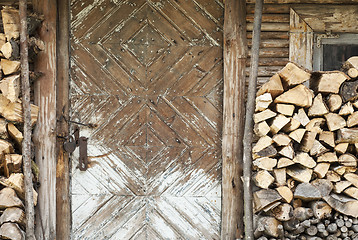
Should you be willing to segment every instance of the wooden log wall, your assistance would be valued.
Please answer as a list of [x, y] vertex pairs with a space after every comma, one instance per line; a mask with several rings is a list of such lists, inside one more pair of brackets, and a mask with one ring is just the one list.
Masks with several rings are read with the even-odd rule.
[[[290, 8], [293, 6], [302, 6], [316, 4], [326, 4], [331, 6], [335, 5], [354, 4], [358, 4], [358, 0], [341, 0], [337, 1], [333, 0], [265, 0], [263, 9], [260, 53], [258, 79], [258, 88], [265, 82], [268, 81], [269, 77], [284, 67], [289, 60], [289, 39], [290, 17]], [[254, 10], [255, 4], [255, 0], [247, 0], [247, 18], [246, 16], [247, 24], [247, 34], [249, 50], [249, 58], [251, 55], [250, 49], [251, 45]], [[247, 61], [246, 75], [248, 80], [250, 60]]]

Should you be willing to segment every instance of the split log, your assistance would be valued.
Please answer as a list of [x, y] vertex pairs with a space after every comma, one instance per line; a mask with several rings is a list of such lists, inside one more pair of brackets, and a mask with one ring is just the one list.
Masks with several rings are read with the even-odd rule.
[[253, 153], [253, 156], [252, 156], [254, 160], [258, 158], [265, 157], [273, 157], [277, 155], [277, 151], [276, 148], [271, 145], [263, 149], [256, 153]]
[[8, 139], [9, 135], [8, 137], [7, 126], [7, 121], [5, 119], [1, 118], [0, 119], [0, 138], [5, 140]]
[[326, 175], [326, 179], [332, 182], [339, 182], [341, 179], [340, 175], [334, 171], [333, 170], [329, 170]]
[[310, 157], [308, 153], [302, 152], [297, 154], [296, 155], [293, 159], [293, 162], [298, 163], [308, 168], [313, 168], [317, 165], [316, 164], [315, 160], [311, 157]]
[[253, 119], [254, 119], [254, 123], [258, 123], [274, 117], [278, 114], [274, 112], [269, 109], [267, 109], [263, 111], [258, 113], [254, 114]]
[[277, 74], [275, 74], [275, 75], [271, 77], [269, 81], [262, 85], [260, 89], [258, 90], [257, 95], [258, 96], [259, 96], [265, 93], [270, 93], [273, 98], [275, 98], [279, 95], [284, 92], [280, 76]]
[[355, 112], [349, 116], [347, 120], [347, 127], [352, 127], [358, 125], [358, 112]]
[[272, 138], [271, 138], [268, 136], [263, 136], [263, 138], [262, 136], [254, 146], [252, 149], [252, 152], [255, 153], [256, 153], [271, 145], [273, 142]]
[[268, 108], [272, 101], [273, 101], [270, 93], [266, 93], [257, 97], [256, 98], [255, 112], [260, 111], [262, 111]]
[[296, 188], [294, 194], [294, 198], [296, 198], [301, 199], [305, 201], [318, 200], [322, 198], [321, 192], [320, 192], [318, 188], [317, 188], [313, 185], [309, 183], [300, 183]]
[[293, 209], [291, 205], [286, 203], [285, 203], [278, 205], [278, 206], [271, 210], [273, 216], [279, 221], [289, 221], [293, 216]]
[[[7, 186], [5, 187], [10, 187], [15, 190], [18, 196], [23, 200], [25, 200], [25, 192], [24, 179], [24, 175], [21, 173], [12, 173], [8, 179], [0, 179], [0, 182], [1, 184]], [[33, 198], [34, 206], [38, 205], [37, 204], [37, 199], [38, 195], [36, 191], [34, 189], [32, 190], [33, 194]]]
[[357, 167], [357, 163], [358, 159], [355, 156], [351, 154], [344, 154], [339, 157], [338, 162], [344, 166], [351, 167]]
[[277, 164], [277, 168], [282, 168], [290, 166], [294, 164], [295, 164], [292, 160], [288, 158], [283, 157], [279, 159]]
[[297, 129], [293, 131], [289, 134], [289, 137], [296, 141], [296, 142], [300, 143], [304, 136], [306, 132], [306, 129], [304, 129], [300, 128], [302, 129]]
[[310, 121], [310, 120], [307, 115], [304, 109], [302, 108], [301, 107], [298, 111], [298, 113], [294, 114], [293, 118], [298, 121], [303, 125], [301, 126], [306, 126]]
[[277, 112], [287, 116], [292, 116], [295, 109], [294, 105], [290, 104], [282, 104], [278, 103], [280, 104], [276, 104], [276, 110]]
[[298, 207], [294, 209], [293, 214], [294, 218], [300, 221], [303, 221], [308, 219], [312, 217], [313, 216], [313, 212], [311, 208]]
[[330, 131], [335, 131], [339, 129], [344, 128], [346, 126], [346, 122], [344, 118], [337, 114], [333, 113], [329, 113], [325, 115], [326, 121], [327, 121], [327, 125]]
[[3, 154], [13, 153], [14, 151], [13, 147], [11, 143], [5, 140], [0, 139], [0, 152], [1, 156]]
[[[1, 94], [0, 95], [0, 114], [5, 118], [10, 121], [22, 123], [23, 121], [23, 113], [21, 101], [17, 100], [19, 101], [12, 103], [5, 97]], [[38, 113], [39, 108], [36, 106], [31, 104], [31, 121], [33, 126], [37, 121]]]
[[337, 94], [332, 94], [328, 97], [327, 102], [328, 106], [330, 111], [333, 112], [334, 112], [341, 108], [342, 102], [343, 102], [341, 96]]
[[0, 50], [1, 48], [6, 42], [6, 37], [4, 33], [0, 33]]
[[350, 78], [345, 74], [343, 72], [337, 71], [330, 71], [332, 72], [327, 72], [319, 73], [317, 74], [321, 74], [318, 80], [309, 82], [311, 83], [311, 88], [318, 92], [319, 93], [332, 93], [337, 94], [339, 91], [341, 84]]
[[22, 155], [16, 154], [5, 154], [5, 158], [4, 159], [6, 166], [6, 171], [5, 176], [8, 177], [9, 177], [11, 173], [17, 173], [21, 172], [22, 164]]
[[5, 35], [8, 40], [14, 38], [12, 39], [17, 39], [19, 38], [20, 30], [20, 21], [19, 12], [18, 10], [11, 7], [4, 7], [3, 10], [1, 10], [3, 26]]
[[291, 202], [293, 198], [293, 194], [291, 190], [286, 186], [281, 186], [275, 189], [277, 190], [277, 191], [287, 203], [290, 203]]
[[358, 143], [358, 128], [342, 128], [337, 131], [337, 137], [336, 142], [339, 143], [349, 143], [353, 144]]
[[324, 131], [319, 134], [319, 141], [326, 143], [327, 145], [331, 147], [335, 147], [335, 142], [334, 133], [332, 132], [326, 131]]
[[310, 79], [311, 75], [310, 73], [297, 66], [296, 64], [290, 62], [286, 64], [286, 65], [280, 72], [279, 70], [279, 74], [282, 80], [284, 86], [290, 87], [291, 86], [300, 84]]
[[254, 132], [256, 136], [261, 137], [265, 136], [270, 132], [270, 128], [268, 124], [267, 125], [266, 121], [261, 121], [263, 122], [256, 123], [254, 126]]
[[352, 173], [348, 173], [344, 175], [344, 178], [350, 182], [356, 187], [358, 187], [358, 175]]
[[285, 132], [291, 132], [299, 128], [301, 124], [299, 121], [293, 118], [290, 118], [290, 122], [287, 124], [286, 125], [282, 130]]
[[340, 195], [339, 196], [334, 194], [332, 194], [332, 195], [324, 197], [324, 199], [332, 208], [341, 213], [348, 216], [358, 217], [358, 201], [356, 200], [350, 199], [352, 200], [347, 200]]
[[0, 237], [4, 238], [2, 239], [20, 240], [25, 240], [25, 234], [20, 228], [17, 224], [13, 223], [4, 223], [0, 228]]
[[356, 199], [358, 199], [358, 188], [354, 187], [349, 187], [343, 191], [345, 194]]
[[276, 103], [282, 103], [293, 104], [297, 106], [304, 107], [310, 107], [312, 104], [313, 93], [305, 86], [301, 84], [285, 92], [277, 97], [274, 101]]
[[282, 199], [281, 195], [276, 191], [271, 189], [262, 189], [253, 193], [254, 205], [254, 209], [256, 213], [269, 205]]
[[330, 165], [329, 163], [318, 163], [314, 169], [313, 171], [317, 174], [318, 178], [324, 178], [327, 173], [329, 169]]
[[20, 146], [22, 145], [23, 137], [23, 136], [22, 132], [19, 131], [13, 123], [8, 123], [7, 127], [8, 131], [9, 134], [11, 138], [15, 140], [16, 143]]
[[339, 194], [340, 193], [342, 192], [347, 188], [353, 184], [349, 181], [340, 181], [338, 182], [334, 185], [334, 191]]
[[348, 167], [340, 165], [333, 167], [333, 170], [340, 175], [343, 175], [347, 173], [353, 173], [357, 170], [356, 167]]
[[273, 183], [275, 179], [268, 171], [264, 170], [260, 170], [255, 174], [253, 178], [256, 185], [257, 186], [261, 188], [266, 189]]
[[324, 102], [321, 94], [319, 94], [314, 98], [312, 106], [309, 108], [308, 112], [308, 116], [313, 117], [318, 116], [322, 116], [328, 113], [329, 112], [327, 107]]
[[342, 116], [344, 116], [349, 115], [354, 113], [354, 109], [352, 104], [351, 102], [347, 102], [346, 104], [342, 106], [338, 114]]
[[275, 169], [273, 170], [275, 178], [276, 181], [278, 186], [282, 186], [286, 185], [286, 170], [285, 168], [281, 168], [279, 169]]
[[274, 135], [272, 139], [274, 143], [278, 146], [286, 146], [291, 142], [291, 138], [287, 135], [282, 133], [280, 134], [278, 134]]
[[333, 163], [334, 162], [338, 162], [338, 160], [337, 156], [335, 152], [328, 152], [326, 153], [325, 153], [320, 156], [318, 156], [317, 161], [318, 163], [323, 162]]
[[279, 150], [278, 154], [283, 155], [281, 156], [286, 157], [290, 159], [293, 159], [295, 155], [294, 148], [293, 150], [292, 144], [290, 144], [286, 146]]
[[311, 182], [311, 184], [315, 186], [321, 193], [322, 197], [327, 196], [330, 194], [333, 189], [333, 185], [332, 182], [326, 179], [317, 179]]
[[287, 168], [287, 174], [293, 178], [294, 179], [300, 182], [306, 182], [308, 183], [311, 179], [313, 170], [312, 169], [308, 169], [302, 166], [298, 165], [296, 166], [291, 166]]
[[318, 219], [323, 219], [329, 217], [332, 211], [332, 208], [326, 203], [322, 201], [317, 201], [310, 203], [310, 206], [313, 212], [313, 215]]
[[358, 92], [357, 94], [358, 86], [358, 80], [354, 81], [344, 82], [341, 87], [339, 93], [342, 98], [343, 102], [352, 101], [356, 100], [358, 97]]
[[20, 93], [20, 89], [21, 85], [20, 80], [20, 75], [12, 75], [1, 80], [0, 83], [0, 89], [3, 95], [4, 96], [11, 102], [15, 102], [18, 100]]
[[20, 56], [19, 51], [19, 46], [17, 42], [15, 40], [11, 39], [9, 41], [2, 45], [1, 49], [0, 49], [5, 58], [9, 60], [18, 60]]
[[281, 114], [279, 114], [274, 118], [272, 123], [270, 127], [270, 131], [274, 134], [278, 133], [284, 126], [290, 122], [290, 119]]
[[313, 119], [309, 121], [309, 122], [306, 126], [307, 131], [318, 133], [324, 132], [323, 131], [323, 129], [322, 131], [321, 126], [323, 126], [326, 121], [324, 120], [326, 119], [320, 118], [313, 118]]
[[347, 149], [349, 145], [348, 143], [341, 143], [337, 144], [334, 148], [334, 149], [337, 153], [342, 154], [346, 153]]
[[283, 230], [281, 230], [283, 227], [279, 221], [273, 217], [261, 217], [258, 222], [258, 225], [262, 225], [264, 229], [264, 231], [263, 232], [269, 236], [274, 237], [278, 237], [280, 233]]
[[13, 207], [18, 207], [23, 208], [24, 206], [22, 202], [17, 196], [15, 190], [14, 190], [11, 188], [7, 187], [0, 190], [0, 209], [3, 209]]
[[25, 215], [24, 211], [20, 208], [14, 207], [10, 207], [12, 208], [6, 208], [0, 218], [0, 225], [7, 222], [16, 223], [23, 227], [25, 227]]
[[0, 62], [1, 68], [4, 74], [5, 75], [9, 75], [15, 73], [17, 73], [20, 69], [20, 62], [18, 61], [13, 61], [5, 59], [2, 58]]
[[254, 161], [253, 162], [253, 167], [257, 169], [272, 171], [275, 166], [276, 168], [277, 163], [277, 159], [273, 158], [263, 157], [264, 158], [259, 158]]
[[318, 140], [314, 140], [314, 142], [312, 148], [310, 150], [310, 155], [313, 156], [319, 156], [329, 151], [328, 149], [321, 144]]
[[317, 135], [317, 133], [315, 132], [306, 131], [301, 142], [301, 150], [304, 152], [308, 152], [312, 149], [315, 139]]

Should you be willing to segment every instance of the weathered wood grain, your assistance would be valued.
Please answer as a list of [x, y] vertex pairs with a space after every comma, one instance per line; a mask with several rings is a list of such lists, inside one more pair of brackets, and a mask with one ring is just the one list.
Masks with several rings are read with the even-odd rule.
[[91, 2], [71, 1], [71, 29], [73, 37], [71, 43], [71, 120], [87, 124], [96, 124], [95, 129], [81, 126], [80, 134], [89, 138], [88, 152], [90, 164], [86, 172], [78, 171], [78, 152], [73, 154], [72, 183], [72, 239], [220, 239], [221, 213], [221, 155], [223, 72], [222, 44], [224, 4], [215, 0], [181, 1], [112, 1], [106, 0]]
[[244, 110], [243, 106], [245, 101], [245, 77], [244, 72], [246, 61], [247, 48], [245, 28], [245, 5], [244, 1], [226, 1], [225, 6], [224, 39], [224, 97], [222, 150], [223, 160], [223, 172], [222, 193], [223, 199], [222, 206], [222, 226], [221, 239], [235, 239], [243, 237], [243, 194], [242, 182], [240, 178], [242, 175], [242, 149]]
[[294, 9], [290, 9], [290, 33], [289, 56], [289, 60], [298, 64], [302, 66], [307, 69], [312, 70], [313, 66], [313, 61], [312, 57], [313, 53], [313, 30], [305, 21], [301, 19], [300, 15], [297, 14]]
[[33, 0], [33, 6], [35, 11], [44, 15], [44, 22], [39, 31], [39, 38], [45, 42], [45, 50], [39, 53], [35, 65], [36, 70], [45, 74], [34, 83], [35, 88], [34, 93], [35, 102], [39, 107], [39, 117], [36, 126], [33, 139], [36, 146], [36, 160], [40, 170], [39, 179], [41, 186], [39, 189], [38, 204], [36, 218], [36, 235], [38, 239], [56, 239], [56, 146], [56, 83], [56, 1]]

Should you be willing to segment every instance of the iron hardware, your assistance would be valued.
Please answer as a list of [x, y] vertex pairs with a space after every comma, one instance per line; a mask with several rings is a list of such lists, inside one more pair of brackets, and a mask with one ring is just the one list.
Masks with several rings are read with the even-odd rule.
[[86, 171], [88, 167], [88, 163], [87, 148], [87, 140], [89, 140], [85, 137], [80, 137], [79, 140], [79, 149], [80, 153], [79, 160], [79, 169], [82, 171]]

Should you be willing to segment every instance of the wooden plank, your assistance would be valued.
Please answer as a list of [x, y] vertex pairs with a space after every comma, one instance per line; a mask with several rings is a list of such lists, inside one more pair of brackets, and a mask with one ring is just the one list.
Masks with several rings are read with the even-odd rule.
[[[265, 39], [260, 42], [260, 48], [288, 48], [289, 46], [289, 40], [283, 39]], [[248, 46], [250, 47], [252, 46], [252, 42], [251, 39], [248, 39]]]
[[[280, 32], [274, 31], [272, 32], [261, 32], [260, 36], [262, 40], [267, 39], [289, 39], [289, 33], [287, 32]], [[247, 33], [247, 38], [250, 39], [252, 38], [252, 33], [253, 32], [249, 31]]]
[[34, 133], [33, 140], [36, 146], [36, 160], [40, 170], [39, 181], [41, 186], [39, 189], [38, 204], [36, 218], [36, 233], [37, 239], [55, 239], [56, 237], [56, 181], [56, 135], [55, 131], [56, 127], [56, 44], [56, 0], [33, 0], [33, 6], [35, 11], [44, 15], [44, 22], [42, 26], [39, 30], [39, 37], [45, 44], [45, 50], [39, 53], [35, 65], [36, 70], [45, 74], [35, 82], [35, 88], [34, 92], [35, 102], [39, 107], [39, 118]]
[[[292, 6], [295, 12], [299, 15], [301, 19], [305, 22], [312, 28], [314, 32], [323, 32], [328, 31], [337, 32], [341, 32], [358, 33], [358, 18], [356, 17], [358, 14], [358, 5], [331, 6], [323, 5], [306, 5], [304, 6]], [[355, 3], [358, 3], [356, 0]], [[343, 1], [339, 1], [340, 3]]]
[[[57, 1], [58, 20], [58, 29], [56, 53], [57, 57], [57, 82], [56, 113], [57, 119], [61, 119], [57, 123], [57, 136], [68, 136], [69, 132], [69, 127], [66, 119], [69, 119], [69, 44], [70, 34], [69, 36], [70, 22], [69, 11], [70, 5], [69, 0], [63, 0], [61, 1]], [[71, 231], [71, 219], [70, 196], [70, 182], [69, 155], [63, 150], [63, 139], [57, 141], [57, 155], [56, 178], [56, 239], [61, 240], [70, 239]]]
[[[281, 31], [285, 32], [289, 31], [289, 24], [288, 22], [286, 23], [262, 23], [262, 30], [263, 32], [268, 31]], [[252, 31], [253, 29], [253, 23], [247, 23], [247, 31]]]
[[301, 18], [295, 11], [296, 10], [290, 9], [290, 38], [289, 53], [289, 57], [290, 61], [294, 62], [306, 68], [307, 69], [312, 70], [313, 66], [313, 31], [311, 27], [303, 20]]
[[[264, 14], [262, 17], [262, 22], [265, 23], [265, 22], [270, 23], [282, 23], [284, 22], [289, 23], [290, 19], [290, 18], [289, 14], [285, 13], [281, 14]], [[254, 19], [254, 14], [248, 14], [246, 18], [247, 22], [252, 23]]]
[[[266, 14], [270, 13], [275, 14], [275, 13], [280, 14], [284, 13], [289, 14], [290, 6], [286, 4], [267, 4], [266, 1], [263, 7], [263, 16]], [[255, 4], [254, 6], [255, 0], [251, 0], [251, 2], [247, 1], [247, 14], [254, 14]]]
[[246, 33], [246, 16], [245, 1], [227, 0], [225, 3], [224, 26], [224, 49], [223, 53], [224, 59], [224, 75], [223, 124], [222, 147], [222, 156], [223, 160], [222, 167], [222, 216], [221, 239], [241, 239], [243, 236], [243, 188], [240, 176], [242, 176], [242, 142], [243, 132], [244, 112], [242, 107], [245, 103], [245, 69], [247, 52]]

